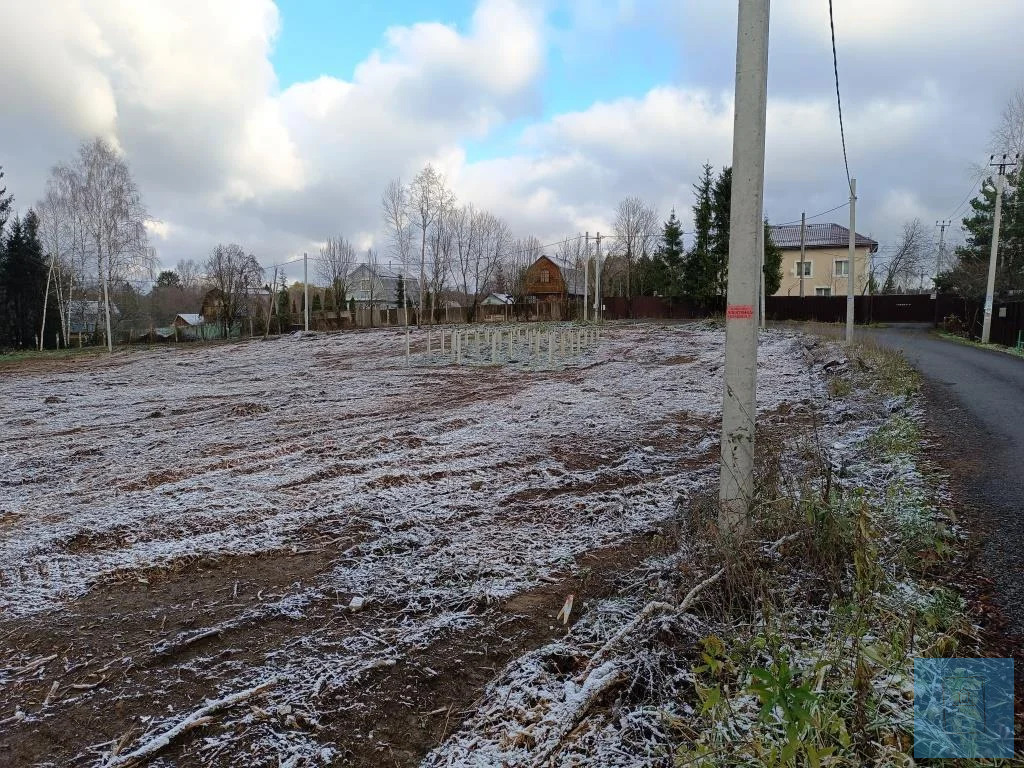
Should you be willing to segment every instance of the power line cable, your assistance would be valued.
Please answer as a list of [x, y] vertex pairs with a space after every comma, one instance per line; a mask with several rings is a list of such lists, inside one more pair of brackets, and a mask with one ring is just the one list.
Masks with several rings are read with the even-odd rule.
[[851, 196], [853, 193], [853, 187], [849, 170], [842, 112], [835, 38], [835, 33], [833, 13], [833, 1], [829, 0], [829, 14], [833, 59], [838, 111], [843, 153], [844, 163], [848, 185], [851, 191]]
[[971, 198], [973, 196], [978, 185], [987, 172], [987, 169], [983, 169], [981, 172], [973, 182], [966, 196], [956, 208], [952, 214], [946, 217], [950, 221], [955, 220], [957, 216], [963, 207]]
[[[806, 216], [805, 219], [808, 220], [816, 218], [841, 209], [849, 205], [849, 201], [848, 201], [827, 210], [810, 216]], [[772, 225], [773, 226], [785, 226], [800, 223], [801, 219], [795, 219], [795, 220]]]

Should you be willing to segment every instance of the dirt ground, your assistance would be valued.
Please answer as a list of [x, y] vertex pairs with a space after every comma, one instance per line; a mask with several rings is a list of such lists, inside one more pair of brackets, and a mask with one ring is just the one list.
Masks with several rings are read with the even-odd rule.
[[[116, 765], [210, 702], [261, 686], [259, 691], [175, 733], [148, 761], [155, 765], [414, 765], [453, 732], [504, 664], [566, 631], [555, 616], [573, 593], [573, 621], [594, 601], [628, 585], [632, 568], [676, 542], [679, 504], [707, 489], [714, 476], [720, 399], [721, 331], [709, 326], [636, 325], [607, 330], [603, 338], [549, 368], [522, 355], [502, 365], [453, 365], [415, 337], [410, 367], [405, 366], [403, 336], [392, 331], [324, 336], [21, 363], [3, 370], [0, 445], [0, 765]], [[759, 406], [768, 421], [786, 419], [820, 382], [809, 381], [794, 336], [773, 331], [765, 345]]]

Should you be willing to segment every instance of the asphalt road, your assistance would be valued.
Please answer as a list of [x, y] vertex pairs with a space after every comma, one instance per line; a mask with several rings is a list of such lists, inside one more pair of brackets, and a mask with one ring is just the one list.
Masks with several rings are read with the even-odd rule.
[[930, 427], [945, 439], [949, 467], [981, 526], [981, 568], [995, 583], [995, 596], [1006, 617], [1011, 634], [1024, 635], [1024, 358], [943, 340], [925, 328], [906, 326], [868, 331], [880, 344], [900, 350], [925, 378]]

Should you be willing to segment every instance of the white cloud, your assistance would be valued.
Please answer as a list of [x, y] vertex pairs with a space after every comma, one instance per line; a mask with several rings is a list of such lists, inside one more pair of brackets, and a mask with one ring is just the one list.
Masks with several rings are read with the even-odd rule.
[[[706, 160], [720, 167], [731, 160], [735, 7], [716, 2], [651, 4], [617, 0], [573, 0], [567, 4], [575, 27], [553, 31], [542, 0], [481, 0], [465, 31], [433, 22], [390, 28], [347, 80], [326, 76], [280, 89], [269, 58], [282, 21], [272, 0], [162, 0], [119, 5], [100, 0], [12, 4], [0, 33], [0, 65], [5, 73], [5, 94], [0, 116], [0, 160], [21, 206], [40, 195], [49, 166], [72, 155], [78, 141], [99, 134], [118, 142], [129, 157], [153, 214], [162, 222], [150, 232], [164, 262], [203, 257], [216, 242], [238, 240], [269, 264], [316, 247], [326, 235], [341, 232], [365, 247], [380, 230], [379, 196], [388, 178], [409, 176], [429, 159], [446, 172], [460, 197], [507, 217], [517, 232], [553, 239], [582, 230], [608, 230], [615, 201], [631, 193], [650, 199], [665, 215], [673, 204], [688, 221], [692, 184]], [[849, 159], [859, 183], [862, 229], [884, 238], [909, 214], [943, 219], [963, 196], [969, 162], [981, 153], [1024, 55], [1003, 45], [1024, 22], [1024, 9], [984, 0], [962, 18], [952, 2], [836, 3]], [[766, 194], [767, 212], [776, 220], [831, 207], [845, 198], [825, 6], [816, 0], [777, 6], [773, 19]], [[463, 143], [541, 114], [547, 51], [553, 46], [564, 56], [591, 50], [594, 37], [609, 42], [624, 24], [635, 31], [657, 23], [662, 42], [676, 28], [683, 83], [665, 82], [645, 92], [528, 124], [514, 153], [468, 163]]]

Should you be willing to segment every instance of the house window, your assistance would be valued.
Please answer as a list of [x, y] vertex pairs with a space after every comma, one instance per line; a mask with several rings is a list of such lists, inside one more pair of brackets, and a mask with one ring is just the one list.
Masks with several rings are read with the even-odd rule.
[[825, 297], [832, 296], [831, 287], [815, 287], [815, 296], [827, 296]]
[[550, 273], [548, 269], [542, 269], [540, 273], [540, 282], [545, 284], [550, 282]]
[[801, 274], [801, 269], [802, 267], [804, 277], [812, 277], [812, 262], [808, 261], [802, 261], [796, 260], [794, 267], [794, 273], [799, 277]]
[[834, 260], [834, 276], [839, 277], [849, 277], [849, 260]]

